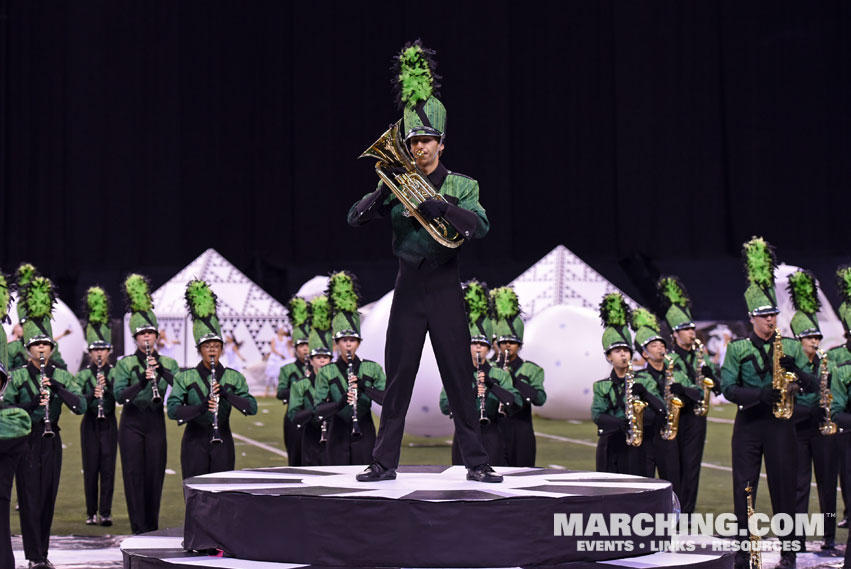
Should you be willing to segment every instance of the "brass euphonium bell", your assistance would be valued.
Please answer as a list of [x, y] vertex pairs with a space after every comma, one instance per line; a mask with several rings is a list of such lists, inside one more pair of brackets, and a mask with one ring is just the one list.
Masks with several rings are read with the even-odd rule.
[[401, 135], [401, 120], [389, 128], [377, 141], [361, 154], [358, 158], [371, 157], [378, 160], [375, 169], [379, 177], [405, 207], [409, 215], [414, 217], [438, 243], [449, 248], [458, 248], [464, 239], [454, 227], [441, 216], [430, 221], [425, 219], [418, 210], [419, 205], [428, 199], [433, 199], [446, 202], [446, 200], [434, 187], [428, 179], [417, 167]]

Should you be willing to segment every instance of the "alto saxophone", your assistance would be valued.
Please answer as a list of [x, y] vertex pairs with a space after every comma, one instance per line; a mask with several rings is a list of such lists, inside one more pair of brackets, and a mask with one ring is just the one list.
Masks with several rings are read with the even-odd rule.
[[[761, 561], [760, 538], [758, 535], [749, 532], [749, 569], [761, 569]], [[753, 505], [753, 490], [749, 481], [748, 482], [745, 491], [746, 492], [747, 508], [747, 516], [749, 522], [755, 512]]]
[[782, 337], [779, 328], [775, 329], [775, 338], [773, 346], [773, 365], [772, 388], [780, 391], [781, 397], [780, 401], [773, 406], [773, 413], [776, 418], [781, 419], [788, 419], [792, 417], [794, 406], [794, 397], [791, 392], [791, 387], [793, 382], [797, 381], [797, 376], [793, 373], [787, 371], [780, 363], [780, 359], [784, 356], [782, 344]]
[[624, 378], [625, 392], [624, 396], [625, 414], [628, 424], [628, 429], [626, 435], [626, 441], [629, 446], [637, 447], [641, 445], [643, 440], [643, 413], [647, 403], [634, 395], [634, 373], [631, 360]]
[[705, 359], [705, 346], [699, 339], [695, 338], [693, 342], [694, 347], [697, 352], [697, 362], [698, 368], [696, 385], [703, 390], [703, 398], [693, 409], [695, 415], [700, 416], [707, 416], [710, 405], [711, 390], [715, 387], [715, 382], [710, 378], [705, 377], [703, 373], [703, 368], [706, 364]]
[[819, 428], [820, 433], [825, 436], [835, 435], [838, 430], [837, 424], [831, 420], [831, 406], [833, 398], [830, 388], [828, 360], [825, 352], [817, 348], [816, 353], [820, 359], [819, 366], [820, 390], [820, 398], [819, 405], [824, 413], [824, 419]]
[[666, 421], [665, 426], [661, 429], [660, 434], [663, 439], [669, 441], [673, 440], [677, 437], [679, 418], [683, 402], [671, 392], [671, 387], [673, 383], [673, 359], [666, 354], [665, 359], [666, 366], [664, 376], [664, 397], [666, 408]]

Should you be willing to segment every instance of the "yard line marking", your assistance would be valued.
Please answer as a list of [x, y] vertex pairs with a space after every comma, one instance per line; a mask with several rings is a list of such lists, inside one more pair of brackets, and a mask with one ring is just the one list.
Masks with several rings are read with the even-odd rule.
[[274, 447], [268, 445], [236, 433], [232, 433], [233, 438], [252, 445], [272, 453], [283, 457], [288, 458], [288, 454], [286, 452]]
[[709, 416], [711, 417], [707, 417], [707, 420], [711, 422], [727, 424], [734, 424], [735, 421], [731, 419], [719, 418]]

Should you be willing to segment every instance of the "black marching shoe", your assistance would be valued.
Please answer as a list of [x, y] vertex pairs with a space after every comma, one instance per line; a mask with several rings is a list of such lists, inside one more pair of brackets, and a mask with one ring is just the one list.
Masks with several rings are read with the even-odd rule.
[[796, 569], [796, 552], [791, 552], [786, 551], [781, 553], [781, 557], [780, 562], [776, 565], [776, 569]]
[[496, 473], [487, 463], [467, 470], [467, 474], [466, 476], [467, 480], [489, 483], [499, 483], [503, 481], [503, 476]]
[[87, 516], [85, 522], [86, 525], [97, 525], [97, 518], [96, 514], [91, 516]]
[[842, 529], [848, 528], [849, 522], [848, 518], [846, 515], [842, 520], [838, 522], [837, 527], [840, 528], [844, 528]]
[[356, 475], [356, 480], [362, 482], [373, 482], [389, 480], [395, 480], [397, 475], [396, 469], [389, 469], [376, 462], [372, 462], [363, 472]]
[[100, 525], [104, 527], [109, 527], [113, 525], [113, 523], [110, 516], [104, 516], [102, 515], [100, 519]]
[[844, 555], [836, 548], [834, 539], [826, 538], [823, 544], [820, 546], [820, 551], [816, 554], [821, 557], [838, 557]]

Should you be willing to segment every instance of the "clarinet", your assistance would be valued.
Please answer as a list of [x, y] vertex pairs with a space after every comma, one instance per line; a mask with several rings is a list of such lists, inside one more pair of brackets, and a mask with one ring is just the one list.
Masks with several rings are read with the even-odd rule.
[[[151, 379], [152, 395], [152, 404], [158, 405], [162, 403], [162, 398], [159, 392], [157, 384], [157, 380], [156, 375]], [[145, 345], [146, 359], [147, 369], [151, 369], [150, 365], [147, 362], [147, 358], [151, 357], [151, 353], [150, 343], [146, 340]]]
[[[482, 425], [486, 425], [490, 423], [490, 419], [486, 416], [485, 412], [486, 404], [486, 395], [482, 396], [479, 396], [479, 404], [480, 412], [479, 423]], [[481, 385], [482, 381], [478, 379], [478, 374], [481, 370], [481, 355], [477, 350], [476, 355], [476, 376], [477, 386]]]
[[214, 403], [212, 429], [211, 444], [221, 444], [223, 441], [220, 436], [218, 418], [219, 402], [220, 396], [214, 392], [214, 388], [219, 385], [216, 376], [216, 364], [214, 356], [210, 356], [211, 375], [210, 376], [210, 398]]
[[[502, 369], [510, 374], [508, 363], [509, 363], [508, 356], [508, 349], [504, 349], [503, 356]], [[502, 418], [506, 418], [507, 414], [504, 403], [501, 400], [498, 407], [498, 415]]]
[[[353, 415], [351, 437], [352, 439], [357, 440], [363, 436], [359, 424], [357, 414], [357, 410], [358, 390], [357, 383], [353, 383], [350, 389], [354, 396], [354, 403], [352, 403], [352, 409]], [[352, 353], [351, 351], [347, 351], [347, 359], [348, 363], [347, 370], [347, 376], [346, 380], [348, 383], [348, 378], [354, 374], [353, 370]]]
[[[44, 428], [42, 436], [46, 438], [51, 438], [56, 434], [53, 432], [49, 415], [49, 406], [50, 402], [49, 398], [47, 403], [44, 407]], [[39, 354], [40, 362], [40, 385], [39, 394], [43, 397], [46, 393], [49, 397], [49, 392], [43, 383], [46, 376], [45, 373], [45, 358], [43, 353]]]
[[[104, 408], [103, 403], [103, 392], [105, 385], [101, 387], [102, 393], [98, 399], [97, 414], [97, 421], [101, 422], [105, 420]], [[102, 360], [101, 356], [98, 356], [96, 366], [97, 364], [97, 371], [96, 378], [97, 384], [100, 384], [100, 379], [102, 376]]]

